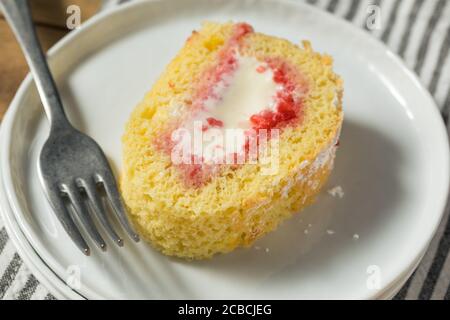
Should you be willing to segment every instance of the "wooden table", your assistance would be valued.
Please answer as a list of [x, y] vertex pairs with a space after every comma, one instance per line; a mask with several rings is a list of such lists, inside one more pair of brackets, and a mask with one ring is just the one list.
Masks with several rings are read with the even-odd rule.
[[[78, 5], [81, 13], [81, 21], [85, 21], [99, 10], [101, 6], [101, 0], [30, 0], [33, 13], [33, 18], [37, 27], [38, 36], [45, 51], [70, 31], [66, 26], [66, 19], [70, 16], [66, 12], [69, 5]], [[18, 44], [4, 18], [0, 12], [0, 122], [20, 84], [28, 72], [28, 67]]]

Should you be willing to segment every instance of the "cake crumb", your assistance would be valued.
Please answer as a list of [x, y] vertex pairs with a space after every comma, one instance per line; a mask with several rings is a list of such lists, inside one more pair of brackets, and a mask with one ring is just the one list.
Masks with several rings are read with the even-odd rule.
[[329, 230], [326, 231], [328, 235], [332, 235], [335, 234], [335, 231], [329, 229]]
[[340, 186], [335, 186], [327, 191], [331, 196], [340, 198], [341, 199], [343, 198], [345, 194], [343, 188]]
[[254, 250], [258, 250], [262, 249], [258, 246], [253, 247], [256, 249]]
[[308, 234], [309, 232], [306, 228], [304, 231], [304, 234]]
[[271, 250], [268, 248], [266, 248], [265, 251], [267, 253]]
[[312, 226], [312, 224], [308, 224], [308, 228], [311, 228]]
[[354, 234], [353, 237], [354, 240], [358, 240], [359, 239], [359, 235], [358, 234]]

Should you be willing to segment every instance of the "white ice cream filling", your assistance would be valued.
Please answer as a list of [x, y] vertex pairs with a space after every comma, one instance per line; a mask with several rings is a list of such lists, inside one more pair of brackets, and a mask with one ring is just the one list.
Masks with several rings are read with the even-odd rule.
[[[277, 99], [277, 92], [283, 89], [282, 85], [278, 84], [274, 81], [273, 70], [264, 62], [259, 61], [253, 57], [242, 56], [237, 53], [237, 68], [232, 72], [224, 76], [213, 88], [213, 95], [205, 101], [202, 108], [196, 111], [180, 129], [183, 133], [178, 135], [178, 141], [182, 137], [181, 141], [183, 152], [191, 152], [189, 158], [195, 157], [200, 158], [206, 163], [213, 162], [217, 163], [218, 159], [222, 159], [231, 153], [242, 154], [246, 143], [246, 130], [251, 129], [250, 117], [265, 110], [276, 111]], [[219, 121], [221, 125], [217, 126], [207, 124], [209, 117]]]

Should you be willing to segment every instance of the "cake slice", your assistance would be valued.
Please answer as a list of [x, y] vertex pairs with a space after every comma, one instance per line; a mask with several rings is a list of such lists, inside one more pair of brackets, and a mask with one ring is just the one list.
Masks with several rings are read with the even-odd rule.
[[141, 236], [165, 254], [191, 259], [207, 258], [217, 253], [226, 253], [240, 246], [248, 246], [265, 234], [273, 230], [283, 221], [312, 203], [332, 170], [343, 117], [342, 106], [343, 82], [332, 70], [332, 58], [314, 52], [307, 40], [298, 46], [286, 40], [255, 32], [247, 23], [207, 23], [191, 34], [178, 54], [170, 63], [150, 91], [132, 113], [123, 137], [123, 171], [121, 189], [130, 217]]

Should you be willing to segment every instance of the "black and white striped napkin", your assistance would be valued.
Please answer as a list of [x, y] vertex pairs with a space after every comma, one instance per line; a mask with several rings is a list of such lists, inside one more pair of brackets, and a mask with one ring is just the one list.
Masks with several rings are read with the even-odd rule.
[[[449, 126], [450, 100], [450, 0], [296, 0], [303, 1], [341, 17], [366, 30], [368, 34], [379, 39], [403, 58], [409, 68], [415, 71], [433, 96], [442, 114], [444, 120]], [[450, 243], [450, 222], [449, 218], [450, 206], [447, 205], [444, 218], [423, 260], [413, 275], [394, 299], [426, 299], [450, 300], [450, 257], [449, 253]], [[44, 288], [28, 270], [20, 258], [8, 237], [2, 222], [0, 220], [0, 299], [55, 299], [52, 295]], [[367, 26], [367, 19], [373, 12], [369, 9], [374, 5], [379, 6], [381, 15], [381, 28], [374, 29]], [[117, 3], [127, 2], [123, 0], [112, 0]]]

